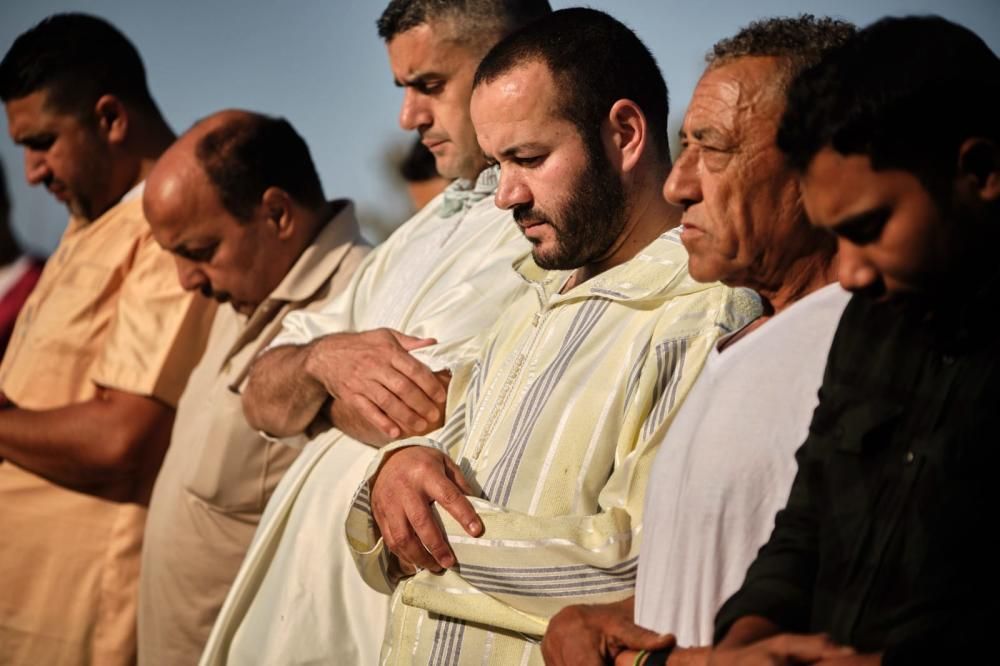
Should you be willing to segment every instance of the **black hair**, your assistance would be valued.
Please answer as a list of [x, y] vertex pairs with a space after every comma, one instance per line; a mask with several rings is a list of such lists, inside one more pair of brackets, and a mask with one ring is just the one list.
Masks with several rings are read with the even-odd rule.
[[1000, 140], [1000, 61], [985, 43], [970, 30], [933, 15], [882, 19], [861, 31], [846, 44], [828, 53], [818, 64], [802, 73], [790, 87], [788, 104], [778, 132], [778, 143], [792, 166], [803, 173], [819, 150], [829, 146], [843, 155], [867, 154], [874, 169], [899, 168], [914, 173], [933, 194], [956, 175], [958, 148], [969, 136]]
[[201, 137], [195, 149], [197, 159], [217, 191], [226, 210], [243, 223], [251, 220], [265, 190], [270, 187], [279, 187], [299, 203], [316, 210], [325, 203], [322, 187], [307, 144], [286, 119], [246, 112]]
[[101, 18], [81, 13], [62, 13], [50, 16], [17, 37], [0, 64], [0, 98], [4, 103], [41, 91], [47, 92], [46, 102], [54, 109], [84, 117], [102, 95], [110, 94], [143, 110], [159, 113], [148, 90], [145, 71], [140, 55], [132, 43], [115, 27]]
[[669, 103], [667, 87], [656, 61], [649, 50], [632, 30], [606, 13], [586, 8], [571, 8], [557, 11], [513, 33], [493, 47], [480, 64], [475, 76], [474, 87], [487, 83], [528, 62], [542, 62], [552, 73], [561, 97], [561, 113], [577, 127], [589, 147], [600, 144], [600, 129], [613, 104], [620, 99], [630, 99], [642, 109], [649, 127], [653, 145], [662, 160], [669, 161], [668, 117]]
[[387, 42], [400, 34], [420, 25], [436, 21], [454, 21], [456, 30], [455, 38], [472, 44], [484, 44], [483, 35], [494, 35], [498, 38], [552, 11], [548, 0], [392, 0], [377, 21], [378, 35]]

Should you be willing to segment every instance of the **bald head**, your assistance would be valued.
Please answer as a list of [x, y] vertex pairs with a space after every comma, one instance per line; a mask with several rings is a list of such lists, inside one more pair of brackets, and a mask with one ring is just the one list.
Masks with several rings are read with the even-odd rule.
[[142, 204], [154, 237], [161, 246], [175, 255], [181, 285], [224, 302], [231, 302], [238, 311], [249, 314], [274, 290], [327, 218], [328, 209], [306, 145], [287, 121], [241, 110], [223, 110], [196, 123], [165, 152], [147, 178]]

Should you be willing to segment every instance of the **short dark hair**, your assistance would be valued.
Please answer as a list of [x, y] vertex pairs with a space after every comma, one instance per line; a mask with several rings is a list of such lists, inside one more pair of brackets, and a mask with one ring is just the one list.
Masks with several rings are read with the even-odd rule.
[[828, 145], [843, 155], [858, 154], [868, 155], [875, 169], [898, 168], [913, 172], [933, 194], [956, 175], [958, 149], [965, 139], [976, 136], [1000, 140], [1000, 60], [981, 39], [968, 29], [935, 16], [912, 16], [882, 19], [861, 31], [850, 42], [828, 53], [820, 63], [802, 73], [790, 87], [788, 104], [778, 132], [778, 143], [793, 167], [804, 173], [815, 154]]
[[47, 91], [47, 103], [57, 110], [82, 115], [90, 111], [102, 95], [111, 94], [144, 110], [157, 110], [148, 89], [145, 71], [140, 55], [132, 43], [110, 23], [97, 17], [80, 13], [63, 13], [50, 16], [17, 37], [0, 64], [0, 98], [4, 103], [41, 91]]
[[578, 128], [588, 146], [599, 144], [601, 125], [615, 102], [621, 99], [631, 99], [642, 109], [650, 129], [653, 145], [661, 159], [669, 161], [668, 117], [669, 103], [667, 87], [656, 61], [649, 50], [632, 30], [606, 13], [588, 8], [571, 8], [557, 11], [519, 30], [496, 44], [479, 65], [474, 81], [474, 87], [485, 84], [522, 65], [532, 62], [541, 62], [552, 72], [561, 96], [561, 113]]
[[454, 36], [464, 41], [481, 44], [483, 34], [494, 34], [499, 38], [536, 19], [552, 12], [549, 0], [391, 0], [377, 22], [378, 35], [387, 42], [400, 34], [420, 25], [434, 21], [449, 20], [455, 21], [459, 32]]
[[441, 176], [437, 170], [435, 156], [419, 139], [412, 144], [399, 165], [399, 175], [408, 183], [418, 183], [432, 180]]
[[270, 187], [279, 187], [301, 204], [316, 210], [325, 203], [322, 187], [307, 144], [287, 120], [248, 112], [229, 120], [223, 125], [205, 134], [197, 143], [195, 153], [198, 161], [217, 191], [224, 208], [242, 223], [251, 220], [265, 190]]
[[775, 17], [752, 22], [732, 36], [718, 41], [706, 56], [710, 69], [742, 57], [774, 57], [784, 60], [785, 77], [780, 83], [783, 92], [798, 73], [818, 62], [825, 52], [844, 43], [857, 32], [857, 28], [852, 23], [827, 17], [818, 18], [811, 14], [802, 14], [797, 17]]

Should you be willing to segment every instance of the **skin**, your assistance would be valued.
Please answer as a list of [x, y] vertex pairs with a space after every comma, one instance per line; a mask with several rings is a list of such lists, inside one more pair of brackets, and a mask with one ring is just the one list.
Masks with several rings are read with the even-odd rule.
[[404, 130], [417, 130], [423, 144], [434, 154], [438, 173], [447, 178], [463, 178], [474, 180], [485, 165], [469, 115], [469, 102], [475, 70], [483, 54], [474, 52], [466, 45], [454, 38], [455, 27], [445, 19], [416, 26], [395, 36], [386, 46], [395, 84], [405, 90], [398, 123]]
[[[760, 293], [767, 313], [727, 342], [758, 327], [787, 306], [835, 279], [836, 265], [831, 256], [829, 238], [811, 227], [799, 202], [798, 175], [787, 168], [775, 142], [777, 126], [784, 108], [781, 61], [774, 58], [745, 57], [708, 69], [696, 87], [681, 130], [682, 153], [663, 186], [663, 198], [684, 209], [682, 240], [690, 254], [690, 272], [699, 282], [720, 281], [730, 286], [755, 288]], [[552, 619], [544, 640], [556, 651], [574, 655], [581, 645], [622, 645], [620, 661], [631, 664], [639, 649], [649, 649], [643, 644], [622, 639], [646, 630], [633, 623], [633, 596], [626, 603], [591, 606], [572, 606]], [[709, 648], [675, 648], [668, 662], [673, 665], [706, 663]], [[552, 664], [575, 664], [575, 659], [551, 659]]]
[[814, 224], [836, 235], [841, 259], [839, 278], [844, 288], [882, 299], [890, 299], [911, 294], [947, 290], [957, 274], [963, 276], [970, 270], [980, 270], [982, 262], [968, 259], [979, 255], [976, 249], [996, 232], [981, 220], [985, 208], [992, 205], [1000, 198], [1000, 175], [993, 169], [981, 172], [963, 166], [970, 162], [965, 157], [984, 150], [993, 154], [992, 164], [996, 164], [996, 146], [983, 140], [970, 140], [961, 147], [958, 162], [964, 167], [954, 182], [952, 200], [947, 207], [935, 200], [915, 174], [899, 169], [874, 170], [867, 155], [843, 155], [830, 148], [823, 149], [814, 157], [803, 179], [804, 203]]
[[250, 220], [238, 220], [223, 207], [218, 193], [196, 158], [195, 151], [198, 143], [206, 134], [248, 114], [237, 111], [226, 111], [214, 115], [199, 123], [179, 139], [163, 156], [148, 178], [143, 200], [144, 211], [155, 240], [175, 257], [180, 284], [187, 290], [198, 291], [221, 302], [230, 302], [235, 310], [249, 317], [279, 284], [329, 216], [326, 206], [313, 210], [299, 204], [280, 188], [266, 189]]
[[[67, 488], [117, 501], [146, 502], [167, 445], [174, 409], [156, 399], [99, 386], [94, 399], [47, 410], [22, 409], [0, 395], [0, 458]], [[100, 96], [90, 114], [80, 117], [55, 110], [47, 102], [47, 92], [40, 91], [6, 103], [11, 138], [25, 149], [25, 174], [30, 184], [43, 184], [67, 204], [72, 214], [93, 220], [115, 204], [128, 190], [145, 178], [157, 158], [173, 139], [173, 134], [158, 115], [142, 114], [111, 95]]]
[[748, 287], [758, 291], [774, 313], [830, 280], [827, 268], [833, 251], [821, 252], [832, 244], [808, 224], [799, 201], [798, 175], [788, 168], [774, 140], [784, 106], [783, 92], [774, 82], [781, 79], [780, 59], [745, 56], [708, 69], [697, 85], [683, 123], [681, 134], [682, 152], [664, 186], [663, 195], [669, 201], [684, 208], [682, 241], [690, 254], [690, 275], [702, 282], [719, 280], [728, 285]]
[[[485, 155], [501, 164], [501, 179], [496, 196], [496, 205], [506, 208], [529, 205], [548, 212], [553, 222], [524, 230], [535, 245], [535, 254], [557, 253], [561, 223], [588, 220], [587, 215], [568, 215], [566, 192], [577, 188], [590, 163], [582, 138], [572, 125], [557, 113], [556, 86], [548, 67], [536, 62], [521, 66], [476, 89], [472, 99], [472, 117]], [[466, 496], [472, 490], [451, 458], [436, 449], [414, 446], [392, 451], [370, 482], [372, 489], [372, 512], [387, 547], [398, 559], [402, 571], [411, 571], [416, 566], [437, 572], [456, 564], [455, 556], [430, 507], [435, 502], [452, 515], [472, 537], [483, 533], [484, 526]], [[678, 222], [678, 211], [663, 201], [658, 192], [668, 166], [647, 146], [647, 124], [641, 110], [629, 100], [620, 100], [612, 106], [600, 130], [608, 161], [620, 179], [625, 196], [619, 233], [603, 252], [568, 258], [575, 270], [564, 287], [564, 291], [629, 259], [650, 242]]]
[[857, 655], [851, 648], [837, 645], [826, 634], [796, 634], [782, 633], [777, 625], [763, 617], [749, 616], [735, 622], [722, 640], [712, 652], [708, 661], [708, 666], [779, 666], [801, 664], [817, 664], [823, 666], [876, 666], [881, 663], [881, 654]]

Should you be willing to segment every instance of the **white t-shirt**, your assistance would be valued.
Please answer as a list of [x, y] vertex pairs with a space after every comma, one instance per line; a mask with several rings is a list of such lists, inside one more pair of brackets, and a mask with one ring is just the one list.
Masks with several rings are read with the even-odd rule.
[[756, 553], [769, 537], [777, 511], [784, 506], [796, 469], [794, 452], [805, 440], [834, 333], [851, 294], [832, 284], [808, 295], [721, 352], [712, 351], [698, 380], [665, 437], [654, 462], [646, 500], [635, 609], [636, 623], [659, 632], [674, 632], [681, 646], [711, 645], [715, 613], [724, 601], [739, 588]]

